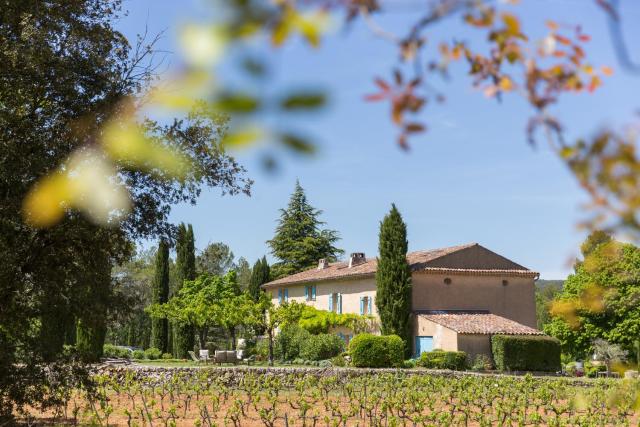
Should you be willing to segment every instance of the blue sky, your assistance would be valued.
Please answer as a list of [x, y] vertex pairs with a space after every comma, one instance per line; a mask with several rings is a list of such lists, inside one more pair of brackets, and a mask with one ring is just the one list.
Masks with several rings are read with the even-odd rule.
[[[462, 66], [454, 68], [450, 82], [434, 81], [447, 94], [446, 104], [430, 106], [423, 115], [430, 131], [411, 141], [412, 149], [407, 153], [397, 148], [387, 105], [364, 103], [362, 96], [373, 91], [372, 76], [388, 76], [398, 57], [392, 46], [357, 23], [348, 30], [341, 29], [326, 37], [318, 50], [295, 41], [276, 51], [267, 45], [262, 48], [272, 67], [272, 85], [278, 88], [317, 86], [328, 91], [331, 101], [324, 111], [286, 124], [315, 138], [320, 152], [310, 159], [279, 151], [277, 172], [266, 172], [261, 165], [265, 147], [234, 153], [255, 181], [251, 196], [221, 197], [218, 189], [205, 190], [197, 206], [176, 206], [170, 220], [193, 223], [198, 249], [210, 242], [222, 241], [251, 262], [269, 251], [265, 243], [273, 234], [280, 208], [285, 207], [297, 177], [314, 206], [324, 211], [322, 219], [342, 236], [339, 246], [346, 251], [376, 255], [378, 223], [394, 202], [407, 222], [410, 251], [473, 242], [477, 242], [541, 273], [544, 279], [564, 278], [585, 234], [575, 226], [586, 215], [581, 206], [588, 201], [565, 166], [543, 145], [532, 147], [526, 143], [525, 126], [531, 111], [524, 101], [512, 96], [497, 104], [472, 88]], [[593, 134], [600, 126], [628, 122], [639, 108], [637, 97], [640, 80], [619, 69], [607, 31], [605, 14], [590, 0], [525, 0], [513, 10], [524, 19], [524, 32], [542, 38], [546, 18], [565, 23], [580, 23], [592, 39], [587, 50], [594, 64], [612, 65], [616, 72], [595, 95], [568, 95], [555, 112], [567, 126], [569, 139]], [[123, 3], [130, 13], [115, 25], [131, 40], [148, 25], [150, 33], [168, 30], [158, 47], [177, 52], [176, 30], [184, 23], [216, 15], [211, 1], [128, 0]], [[395, 0], [396, 10], [379, 23], [387, 28], [398, 32], [409, 25], [420, 0]], [[434, 34], [471, 40], [474, 33], [461, 29], [456, 21], [439, 25]], [[625, 22], [632, 23], [640, 20], [640, 3], [623, 0]], [[627, 40], [639, 40], [640, 28], [627, 28]], [[173, 64], [180, 62], [174, 56], [169, 58]], [[233, 74], [220, 77], [233, 80]]]

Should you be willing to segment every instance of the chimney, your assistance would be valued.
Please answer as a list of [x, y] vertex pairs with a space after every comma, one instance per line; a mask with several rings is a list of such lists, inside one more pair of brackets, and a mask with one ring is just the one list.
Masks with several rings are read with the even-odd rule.
[[356, 253], [351, 253], [349, 261], [349, 268], [350, 268], [356, 265], [364, 263], [366, 261], [365, 254], [360, 252], [354, 252]]
[[330, 265], [329, 264], [327, 260], [323, 258], [324, 259], [320, 259], [318, 265], [318, 269], [321, 270], [326, 268]]

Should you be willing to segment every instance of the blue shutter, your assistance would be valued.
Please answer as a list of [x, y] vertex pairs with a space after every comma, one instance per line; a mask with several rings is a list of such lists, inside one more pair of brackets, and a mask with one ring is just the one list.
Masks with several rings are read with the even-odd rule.
[[333, 311], [333, 298], [334, 294], [329, 294], [328, 299], [329, 297], [329, 302], [328, 309], [329, 311]]
[[315, 301], [316, 299], [316, 287], [317, 286], [313, 285], [311, 291], [312, 289], [312, 300]]
[[307, 286], [305, 286], [304, 289], [305, 300], [308, 300], [309, 298], [309, 287]]
[[338, 313], [341, 314], [342, 312], [342, 294], [340, 293], [337, 294], [338, 298]]
[[288, 289], [284, 289], [284, 298], [285, 302], [288, 302]]
[[368, 297], [368, 314], [371, 315], [373, 314], [372, 309], [372, 303], [373, 297]]
[[360, 297], [360, 314], [363, 315], [364, 313], [364, 297]]
[[282, 289], [278, 289], [278, 303], [281, 304], [282, 302]]

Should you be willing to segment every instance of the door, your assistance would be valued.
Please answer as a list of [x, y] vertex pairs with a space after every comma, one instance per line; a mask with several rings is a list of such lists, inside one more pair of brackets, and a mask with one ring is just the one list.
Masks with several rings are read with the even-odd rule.
[[415, 343], [415, 350], [416, 348], [415, 357], [419, 358], [422, 353], [426, 351], [430, 351], [433, 350], [433, 336], [416, 336]]

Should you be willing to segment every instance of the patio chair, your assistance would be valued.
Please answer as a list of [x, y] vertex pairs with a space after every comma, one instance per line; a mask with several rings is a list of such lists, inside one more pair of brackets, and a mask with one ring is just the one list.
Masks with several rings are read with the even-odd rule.
[[199, 363], [202, 361], [202, 360], [197, 357], [194, 352], [195, 351], [188, 351], [189, 356], [191, 357], [192, 361]]
[[201, 349], [200, 351], [199, 349], [199, 356], [200, 360], [205, 362], [206, 364], [210, 359], [209, 354], [209, 350], [205, 349]]

